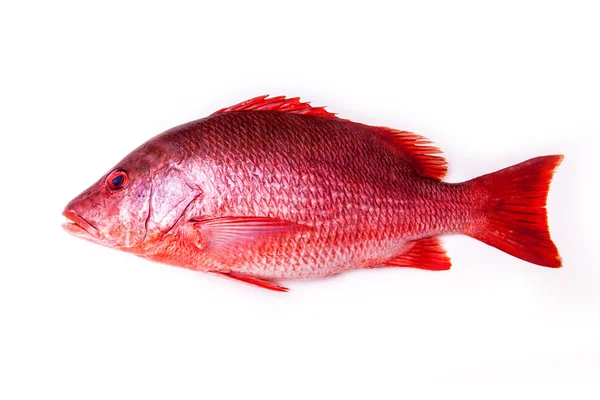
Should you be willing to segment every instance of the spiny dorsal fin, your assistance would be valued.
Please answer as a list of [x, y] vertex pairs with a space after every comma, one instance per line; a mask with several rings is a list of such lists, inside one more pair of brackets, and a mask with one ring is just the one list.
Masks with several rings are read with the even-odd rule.
[[291, 113], [315, 116], [327, 118], [337, 118], [335, 114], [326, 111], [324, 107], [313, 107], [307, 102], [300, 102], [299, 97], [287, 98], [284, 96], [279, 96], [268, 98], [269, 95], [263, 95], [217, 111], [212, 115], [233, 111], [251, 110], [256, 111], [274, 111]]
[[[398, 155], [411, 165], [420, 176], [440, 180], [444, 177], [447, 171], [447, 164], [445, 159], [439, 155], [441, 151], [438, 147], [432, 146], [432, 142], [425, 138], [410, 132], [402, 131], [384, 127], [377, 127], [361, 124], [357, 124], [388, 141], [397, 151]], [[269, 95], [263, 95], [217, 111], [212, 115], [235, 111], [273, 111], [306, 115], [335, 119], [351, 123], [351, 121], [338, 118], [335, 114], [326, 111], [324, 107], [313, 107], [307, 102], [300, 102], [299, 97], [289, 98], [279, 96], [268, 98]]]

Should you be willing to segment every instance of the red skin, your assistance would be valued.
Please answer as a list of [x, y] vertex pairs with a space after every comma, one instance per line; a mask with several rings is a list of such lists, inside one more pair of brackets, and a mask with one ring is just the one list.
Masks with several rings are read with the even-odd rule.
[[[231, 273], [233, 278], [292, 279], [324, 277], [350, 269], [379, 266], [408, 252], [415, 240], [450, 233], [468, 233], [483, 223], [484, 208], [489, 196], [487, 191], [472, 183], [449, 184], [436, 179], [445, 173], [445, 166], [430, 167], [421, 174], [416, 172], [420, 166], [382, 135], [373, 133], [373, 128], [341, 119], [276, 111], [243, 110], [225, 112], [176, 127], [155, 137], [131, 153], [115, 166], [128, 172], [129, 183], [123, 190], [111, 191], [106, 185], [106, 175], [67, 205], [65, 215], [76, 223], [65, 225], [67, 230], [93, 241], [163, 263], [209, 272]], [[249, 237], [220, 235], [224, 226], [211, 226], [207, 221], [240, 221], [244, 230], [247, 218], [257, 221], [279, 221], [257, 232], [251, 223]]]

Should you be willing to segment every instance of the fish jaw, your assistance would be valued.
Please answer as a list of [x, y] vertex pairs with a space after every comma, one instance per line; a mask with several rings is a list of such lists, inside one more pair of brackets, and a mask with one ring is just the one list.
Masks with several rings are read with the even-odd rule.
[[101, 235], [97, 228], [90, 223], [74, 211], [69, 209], [65, 209], [62, 214], [62, 215], [66, 217], [68, 221], [63, 223], [62, 226], [67, 232], [74, 236], [96, 243], [101, 243], [102, 239]]

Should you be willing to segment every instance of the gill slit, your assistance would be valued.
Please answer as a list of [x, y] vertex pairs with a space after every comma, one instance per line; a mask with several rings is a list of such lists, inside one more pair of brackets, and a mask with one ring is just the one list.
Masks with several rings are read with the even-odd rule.
[[[164, 232], [163, 236], [167, 234], [179, 224], [179, 223], [187, 213], [188, 209], [194, 204], [195, 204], [197, 199], [204, 194], [200, 189], [199, 191], [200, 193], [193, 198], [186, 206], [180, 215], [170, 227]], [[187, 186], [193, 189], [187, 182], [186, 183]]]
[[145, 221], [145, 231], [144, 236], [142, 240], [142, 244], [145, 241], [148, 234], [148, 226], [152, 213], [152, 207], [153, 183], [151, 182], [150, 192], [148, 200], [148, 214]]

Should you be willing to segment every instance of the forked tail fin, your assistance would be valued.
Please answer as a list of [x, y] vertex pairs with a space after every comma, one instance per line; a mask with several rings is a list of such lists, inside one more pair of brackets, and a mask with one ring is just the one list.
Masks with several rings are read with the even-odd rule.
[[556, 268], [561, 266], [561, 258], [555, 245], [550, 237], [547, 219], [546, 202], [550, 183], [555, 170], [563, 159], [563, 155], [551, 155], [534, 158], [513, 166], [474, 179], [467, 183], [485, 199], [481, 217], [475, 219], [466, 234], [516, 257], [539, 265]]

